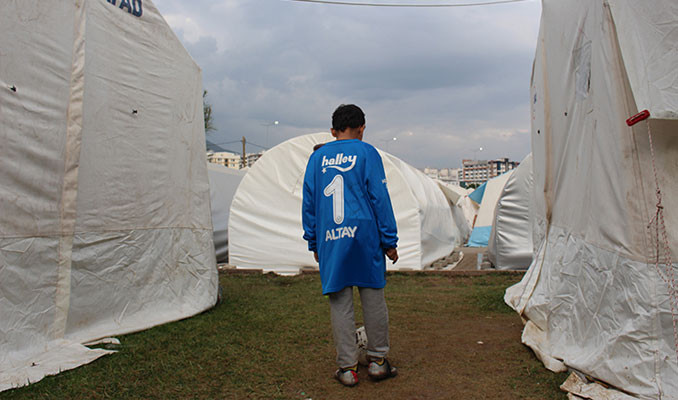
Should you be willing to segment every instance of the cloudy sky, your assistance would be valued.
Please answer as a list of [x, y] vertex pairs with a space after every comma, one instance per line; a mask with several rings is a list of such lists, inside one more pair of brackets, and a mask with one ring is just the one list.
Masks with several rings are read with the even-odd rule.
[[[529, 85], [541, 9], [539, 0], [484, 6], [440, 8], [409, 8], [345, 6], [281, 0], [153, 0], [155, 4], [203, 71], [203, 83], [213, 108], [215, 131], [208, 134], [208, 139], [229, 149], [238, 150], [237, 140], [244, 136], [254, 144], [270, 147], [295, 136], [329, 130], [332, 111], [341, 103], [356, 103], [366, 112], [367, 126], [364, 140], [393, 154], [416, 167], [459, 167], [463, 158], [489, 159], [503, 157], [520, 160], [529, 153]], [[359, 2], [399, 4], [469, 4], [480, 0], [353, 0]]]

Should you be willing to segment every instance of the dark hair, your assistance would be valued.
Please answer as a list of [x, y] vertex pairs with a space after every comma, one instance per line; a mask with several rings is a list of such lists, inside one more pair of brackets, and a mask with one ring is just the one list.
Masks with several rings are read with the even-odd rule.
[[332, 116], [332, 128], [336, 131], [341, 132], [348, 128], [358, 128], [365, 125], [365, 114], [359, 107], [353, 104], [347, 104], [349, 105], [341, 104], [334, 112]]

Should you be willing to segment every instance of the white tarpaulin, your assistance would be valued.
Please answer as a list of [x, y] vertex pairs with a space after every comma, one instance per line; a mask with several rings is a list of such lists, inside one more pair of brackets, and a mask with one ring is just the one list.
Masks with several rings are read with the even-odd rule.
[[487, 247], [494, 220], [494, 214], [499, 198], [506, 183], [515, 170], [511, 170], [491, 179], [484, 183], [484, 188], [478, 188], [484, 191], [480, 207], [478, 211], [476, 220], [467, 245], [470, 247]]
[[[676, 273], [675, 264], [667, 266], [669, 253], [663, 247], [675, 250], [678, 244], [678, 83], [678, 3], [674, 0], [643, 2], [628, 0], [543, 0], [541, 25], [532, 78], [532, 140], [536, 229], [535, 258], [522, 282], [506, 291], [506, 300], [528, 321], [522, 337], [552, 369], [572, 368], [640, 399], [678, 399], [678, 364], [674, 325], [678, 309], [671, 277]], [[624, 120], [647, 108], [653, 117], [628, 128]], [[654, 158], [663, 207], [657, 209]], [[664, 224], [657, 222], [657, 210], [663, 212]], [[654, 154], [650, 151], [648, 126], [651, 132]]]
[[[306, 165], [315, 145], [335, 140], [329, 133], [319, 133], [293, 138], [266, 152], [254, 165], [243, 179], [232, 202], [229, 226], [229, 263], [239, 267], [259, 268], [280, 273], [297, 273], [301, 267], [318, 267], [302, 236], [303, 230], [301, 222], [302, 188]], [[447, 201], [435, 182], [422, 173], [393, 156], [380, 151], [384, 165], [390, 195], [398, 227], [398, 250], [400, 258], [394, 266], [388, 260], [387, 269], [412, 269], [419, 270], [440, 258], [449, 255], [460, 242], [460, 236]]]
[[473, 223], [476, 217], [479, 208], [477, 204], [469, 198], [470, 190], [458, 186], [443, 182], [438, 180], [437, 182], [441, 190], [452, 206], [453, 216], [455, 222], [461, 234], [460, 243], [466, 243], [470, 235]]
[[150, 0], [114, 4], [101, 0], [25, 0], [0, 2], [0, 391], [22, 385], [93, 360], [104, 352], [89, 349], [81, 344], [98, 338], [137, 331], [166, 322], [188, 317], [211, 307], [216, 301], [217, 281], [210, 215], [203, 121], [201, 73]]
[[228, 223], [230, 212], [230, 207], [238, 186], [247, 170], [238, 170], [226, 167], [218, 164], [208, 163], [208, 174], [210, 186], [210, 193], [214, 243], [217, 262], [224, 263], [228, 261]]
[[520, 164], [505, 184], [495, 209], [494, 219], [488, 245], [488, 257], [496, 269], [506, 270], [527, 269], [531, 263], [533, 250], [531, 221], [530, 214], [530, 204], [533, 184], [532, 173], [532, 157], [530, 153]]

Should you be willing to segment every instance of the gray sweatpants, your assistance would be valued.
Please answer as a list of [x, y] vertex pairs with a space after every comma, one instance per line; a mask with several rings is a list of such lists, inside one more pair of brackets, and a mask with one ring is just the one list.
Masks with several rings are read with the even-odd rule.
[[[354, 317], [353, 296], [353, 287], [349, 286], [338, 292], [329, 294], [329, 298], [334, 341], [337, 353], [337, 363], [339, 367], [344, 368], [356, 365], [358, 361], [358, 351], [355, 334], [356, 330]], [[358, 287], [361, 300], [366, 334], [368, 339], [367, 355], [377, 357], [385, 357], [389, 350], [388, 317], [388, 312], [384, 296], [384, 289], [364, 288]]]

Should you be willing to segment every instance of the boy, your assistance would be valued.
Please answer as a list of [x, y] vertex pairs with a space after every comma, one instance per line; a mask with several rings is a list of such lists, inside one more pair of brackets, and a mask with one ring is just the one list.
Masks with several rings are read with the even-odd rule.
[[368, 343], [368, 374], [373, 379], [378, 380], [397, 375], [397, 370], [385, 359], [389, 349], [388, 324], [388, 312], [384, 298], [385, 274], [386, 270], [384, 254], [394, 263], [398, 260], [397, 245], [397, 228], [387, 187], [382, 160], [375, 148], [362, 141], [365, 124], [364, 112], [355, 105], [341, 105], [333, 112], [331, 133], [337, 139], [316, 149], [309, 159], [304, 177], [302, 218], [305, 239], [319, 264], [323, 295], [329, 295], [332, 326], [339, 368], [334, 375], [343, 385], [352, 386], [358, 384], [357, 369], [358, 350], [356, 345], [353, 303], [353, 286], [357, 286], [360, 294]]

